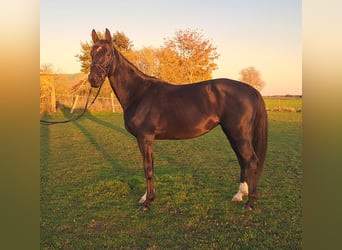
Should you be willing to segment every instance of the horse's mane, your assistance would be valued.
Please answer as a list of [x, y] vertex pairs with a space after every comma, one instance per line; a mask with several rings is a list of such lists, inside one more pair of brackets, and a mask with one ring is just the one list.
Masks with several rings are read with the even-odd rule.
[[148, 75], [140, 70], [138, 67], [131, 62], [117, 49], [113, 46], [114, 47], [114, 51], [116, 52], [120, 59], [124, 61], [124, 63], [128, 64], [131, 69], [137, 74], [141, 77], [145, 79], [153, 80], [157, 80], [161, 81], [161, 80], [153, 76]]

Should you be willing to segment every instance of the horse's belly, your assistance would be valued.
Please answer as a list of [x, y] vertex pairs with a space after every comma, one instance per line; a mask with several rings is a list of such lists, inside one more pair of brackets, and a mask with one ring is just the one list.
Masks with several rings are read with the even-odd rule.
[[175, 121], [167, 123], [164, 127], [160, 127], [159, 132], [157, 129], [155, 138], [158, 139], [189, 139], [197, 137], [202, 135], [205, 134], [210, 131], [218, 125], [219, 121], [217, 118], [207, 118], [199, 122], [187, 121]]

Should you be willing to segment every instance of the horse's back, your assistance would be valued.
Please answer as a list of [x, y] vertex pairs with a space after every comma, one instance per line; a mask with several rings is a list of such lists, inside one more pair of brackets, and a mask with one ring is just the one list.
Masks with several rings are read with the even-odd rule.
[[237, 117], [247, 112], [253, 112], [262, 98], [259, 92], [251, 86], [242, 82], [226, 78], [219, 78], [190, 84], [178, 85], [164, 83], [156, 84], [147, 95], [146, 101], [151, 103], [151, 107], [154, 106], [166, 113], [199, 113], [211, 115], [216, 115], [220, 117], [227, 115]]
[[206, 83], [210, 85], [210, 89], [212, 93], [215, 97], [218, 111], [221, 117], [224, 116], [237, 117], [245, 114], [249, 112], [255, 112], [259, 102], [262, 98], [260, 94], [256, 89], [249, 85], [245, 83], [234, 80], [223, 78], [225, 79], [215, 79]]
[[220, 78], [218, 79], [214, 79], [206, 82], [204, 83], [210, 84], [220, 92], [230, 96], [235, 96], [241, 98], [252, 98], [259, 94], [260, 94], [257, 90], [250, 85], [247, 84], [239, 81], [226, 78]]

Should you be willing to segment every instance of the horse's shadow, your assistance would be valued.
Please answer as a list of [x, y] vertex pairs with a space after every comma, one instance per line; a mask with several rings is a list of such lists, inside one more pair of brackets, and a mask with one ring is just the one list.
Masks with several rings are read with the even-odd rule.
[[103, 126], [113, 130], [119, 133], [127, 137], [133, 138], [132, 137], [128, 132], [128, 131], [121, 127], [115, 125], [111, 123], [104, 121], [100, 119], [95, 116], [94, 117], [91, 113], [87, 113], [87, 116], [86, 114], [85, 118], [90, 120]]
[[[41, 157], [41, 161], [45, 164], [48, 160], [50, 156], [50, 130], [49, 126], [44, 125], [40, 125], [40, 148], [41, 152], [45, 152], [40, 154], [44, 156], [45, 157]], [[50, 116], [48, 113], [48, 112], [45, 111], [42, 116], [44, 119], [48, 120]]]
[[[104, 147], [97, 141], [92, 132], [83, 125], [82, 124], [81, 120], [73, 122], [73, 125], [77, 127], [81, 132], [96, 149], [97, 151], [101, 153], [106, 161], [107, 162], [115, 169], [124, 170], [128, 170], [123, 168], [118, 160], [114, 157], [112, 153], [108, 152], [105, 147]], [[125, 136], [129, 136], [129, 134], [123, 129], [108, 122], [99, 119], [95, 117], [89, 113], [87, 113], [81, 118], [84, 119], [88, 119], [101, 125], [114, 130], [115, 131], [124, 134]], [[70, 114], [67, 109], [62, 109], [63, 114], [66, 118], [70, 118]], [[80, 110], [78, 110], [74, 113], [76, 113]]]

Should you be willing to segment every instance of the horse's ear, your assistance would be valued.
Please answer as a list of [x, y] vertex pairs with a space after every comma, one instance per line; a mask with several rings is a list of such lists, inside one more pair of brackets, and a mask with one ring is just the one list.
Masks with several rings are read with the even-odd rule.
[[99, 39], [97, 34], [95, 30], [93, 28], [92, 33], [92, 39], [95, 44]]
[[109, 30], [106, 28], [105, 35], [105, 39], [106, 37], [107, 42], [111, 43], [112, 42], [112, 38]]

